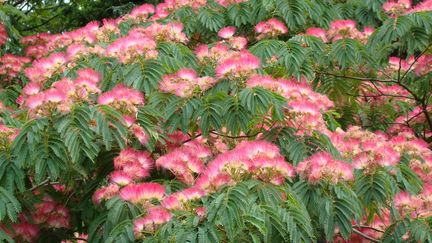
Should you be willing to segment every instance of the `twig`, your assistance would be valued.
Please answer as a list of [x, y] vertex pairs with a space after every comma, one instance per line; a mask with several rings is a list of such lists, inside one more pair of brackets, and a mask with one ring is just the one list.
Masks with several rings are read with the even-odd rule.
[[71, 240], [78, 240], [87, 242], [88, 240], [84, 238], [76, 237], [72, 237], [68, 239]]
[[351, 79], [363, 81], [373, 81], [387, 83], [394, 83], [398, 82], [396, 80], [388, 79], [379, 79], [375, 78], [361, 77], [350, 76], [334, 74], [332, 73], [322, 72], [316, 71], [316, 73], [320, 74], [333, 76], [336, 77]]
[[359, 95], [361, 94], [357, 95], [348, 93], [346, 93], [347, 95], [355, 97], [373, 98], [376, 98], [384, 96], [389, 97], [398, 98], [413, 99], [412, 97], [404, 96], [400, 95], [396, 95], [384, 94], [385, 93], [378, 95]]
[[423, 56], [428, 50], [432, 45], [431, 43], [426, 49], [425, 47], [425, 50], [416, 57], [407, 70], [401, 78], [400, 77], [400, 80], [398, 76], [398, 81], [400, 82], [404, 79], [411, 69], [421, 56]]
[[210, 131], [210, 133], [220, 136], [229, 138], [234, 139], [248, 138], [257, 136], [261, 131], [257, 133], [249, 135], [236, 136], [232, 136], [223, 134], [220, 134], [216, 132]]
[[353, 228], [360, 228], [369, 229], [379, 232], [384, 233], [385, 231], [369, 226], [365, 225], [353, 225]]
[[54, 19], [60, 16], [61, 14], [59, 13], [45, 21], [40, 24], [24, 29], [18, 31], [29, 31], [40, 27], [48, 23]]
[[35, 185], [29, 189], [27, 190], [32, 191], [40, 187], [48, 184], [50, 180], [49, 178], [47, 179], [36, 185]]
[[377, 240], [359, 231], [355, 229], [353, 229], [353, 232], [361, 236], [366, 239], [371, 240], [369, 241], [374, 242], [378, 243], [380, 241], [378, 240]]

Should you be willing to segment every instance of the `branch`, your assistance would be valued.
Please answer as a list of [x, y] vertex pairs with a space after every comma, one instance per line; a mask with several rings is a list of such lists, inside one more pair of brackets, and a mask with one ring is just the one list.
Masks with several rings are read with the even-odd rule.
[[[402, 82], [402, 81], [410, 71], [414, 65], [418, 60], [419, 58], [425, 54], [432, 45], [432, 44], [429, 44], [429, 46], [415, 58], [413, 62], [409, 67], [402, 77], [401, 76], [400, 80], [398, 76], [398, 82]], [[401, 62], [401, 59], [400, 60]]]
[[60, 13], [57, 14], [49, 19], [45, 21], [40, 24], [24, 29], [18, 31], [29, 31], [40, 27], [48, 23], [54, 19], [60, 16], [62, 14]]
[[374, 242], [378, 243], [380, 241], [378, 240], [373, 238], [355, 229], [352, 229], [354, 233], [355, 233], [361, 236], [366, 239], [371, 240], [369, 241]]
[[353, 228], [362, 228], [369, 229], [379, 232], [384, 233], [385, 231], [369, 226], [365, 225], [353, 225]]
[[346, 93], [347, 95], [355, 97], [359, 97], [372, 98], [376, 98], [384, 96], [388, 97], [399, 98], [412, 99], [413, 101], [413, 98], [411, 97], [399, 95], [384, 94], [384, 93], [377, 95], [359, 95], [361, 94], [357, 95], [348, 93]]
[[210, 133], [220, 136], [229, 138], [233, 139], [237, 139], [248, 138], [257, 136], [260, 132], [261, 134], [261, 131], [257, 133], [249, 135], [236, 136], [232, 136], [223, 134], [220, 134], [216, 132], [210, 131]]
[[83, 241], [87, 242], [88, 240], [88, 239], [77, 237], [72, 237], [67, 239], [72, 240], [76, 240]]
[[367, 77], [358, 77], [352, 76], [340, 75], [326, 72], [322, 72], [316, 71], [316, 73], [326, 75], [343, 78], [358, 80], [363, 81], [373, 81], [387, 83], [394, 83], [398, 82], [396, 80], [388, 79], [369, 78]]
[[39, 188], [40, 187], [48, 185], [53, 185], [62, 184], [59, 182], [50, 182], [50, 179], [49, 178], [47, 179], [36, 185], [35, 185], [29, 189], [27, 190], [29, 191], [33, 191]]
[[200, 134], [194, 135], [196, 136], [190, 136], [192, 135], [188, 134], [190, 137], [190, 138], [182, 142], [184, 144], [191, 141], [196, 138], [202, 136], [201, 132]]

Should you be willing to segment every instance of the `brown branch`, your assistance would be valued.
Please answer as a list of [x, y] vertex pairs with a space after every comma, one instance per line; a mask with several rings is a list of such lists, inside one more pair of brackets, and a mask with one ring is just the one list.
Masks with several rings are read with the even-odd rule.
[[210, 132], [210, 133], [220, 136], [229, 138], [233, 139], [237, 139], [248, 138], [257, 136], [260, 132], [261, 134], [261, 131], [257, 133], [249, 135], [236, 136], [232, 136], [218, 133], [211, 131]]
[[58, 13], [60, 14], [57, 14], [45, 21], [40, 24], [24, 29], [18, 31], [29, 31], [40, 27], [43, 26], [51, 21], [56, 18], [60, 16], [62, 14]]
[[369, 226], [365, 225], [353, 225], [353, 228], [360, 228], [369, 229], [379, 232], [384, 233], [385, 231]]
[[49, 178], [47, 179], [36, 185], [35, 185], [29, 189], [27, 190], [29, 191], [33, 191], [39, 188], [40, 187], [49, 185], [53, 185], [62, 184], [59, 182], [50, 182], [50, 179]]
[[425, 54], [432, 45], [432, 44], [428, 44], [430, 45], [424, 49], [426, 50], [422, 51], [417, 57], [416, 56], [413, 62], [409, 67], [402, 77], [401, 76], [400, 80], [398, 76], [398, 82], [402, 82], [402, 81], [411, 70], [414, 65], [419, 59], [419, 58]]
[[401, 98], [410, 99], [414, 99], [411, 97], [399, 95], [384, 94], [383, 92], [383, 94], [375, 95], [359, 95], [361, 94], [357, 95], [348, 93], [346, 93], [347, 95], [355, 97], [373, 98], [376, 98], [384, 96], [388, 97]]
[[358, 235], [362, 236], [362, 237], [371, 241], [371, 242], [375, 242], [377, 243], [380, 241], [378, 240], [373, 238], [355, 229], [353, 229], [353, 232], [357, 234]]

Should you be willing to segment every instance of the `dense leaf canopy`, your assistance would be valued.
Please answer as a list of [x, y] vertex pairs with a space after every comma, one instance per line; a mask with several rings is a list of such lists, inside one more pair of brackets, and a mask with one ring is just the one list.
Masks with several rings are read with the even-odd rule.
[[[0, 6], [0, 79], [0, 239], [11, 242], [333, 242], [432, 242], [432, 1], [384, 0], [167, 0], [157, 5], [145, 4], [134, 6], [121, 1], [17, 1]], [[66, 17], [44, 23], [59, 13]], [[51, 31], [25, 35], [34, 30]], [[94, 14], [97, 8], [110, 10]]]

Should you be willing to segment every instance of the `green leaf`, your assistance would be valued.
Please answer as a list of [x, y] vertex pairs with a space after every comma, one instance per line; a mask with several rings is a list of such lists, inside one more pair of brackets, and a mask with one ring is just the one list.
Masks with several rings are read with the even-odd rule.
[[208, 7], [203, 7], [205, 8], [200, 8], [200, 10], [198, 14], [198, 19], [202, 25], [206, 28], [211, 31], [216, 32], [223, 27], [225, 22], [224, 17], [224, 15], [218, 11]]
[[19, 202], [15, 196], [8, 191], [2, 187], [0, 187], [0, 208], [4, 209], [0, 211], [0, 221], [2, 221], [6, 216], [7, 215], [9, 219], [13, 222], [17, 222], [18, 215], [21, 211], [21, 206]]

